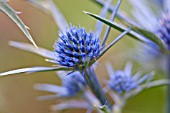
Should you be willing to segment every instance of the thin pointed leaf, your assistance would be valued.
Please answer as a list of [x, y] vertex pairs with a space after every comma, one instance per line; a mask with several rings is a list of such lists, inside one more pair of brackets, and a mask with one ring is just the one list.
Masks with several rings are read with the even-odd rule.
[[61, 67], [32, 67], [28, 68], [23, 68], [9, 71], [1, 73], [0, 72], [0, 76], [4, 76], [9, 75], [22, 73], [26, 73], [41, 72], [52, 71], [67, 70], [71, 70], [71, 68]]
[[27, 37], [32, 43], [34, 46], [38, 48], [34, 41], [32, 37], [28, 31], [27, 28], [28, 28], [17, 15], [17, 12], [10, 7], [6, 2], [0, 1], [0, 11], [1, 11], [11, 18], [17, 25]]
[[[152, 41], [157, 44], [163, 52], [167, 52], [167, 49], [165, 45], [161, 39], [162, 38], [160, 38], [156, 35], [153, 33], [149, 31], [147, 31], [138, 27], [134, 26], [132, 26], [133, 28], [133, 30], [137, 30], [139, 33], [134, 32], [134, 31], [130, 31], [127, 35], [134, 37], [136, 39], [138, 39], [143, 42], [148, 43], [152, 43], [150, 42]], [[122, 31], [126, 28], [116, 23], [106, 19], [94, 14], [87, 12], [83, 12], [99, 20], [112, 27], [122, 32]], [[149, 39], [149, 40], [146, 40], [146, 38]], [[143, 35], [138, 34], [141, 33]], [[149, 41], [150, 39], [151, 41]], [[143, 37], [144, 36], [146, 37]]]
[[43, 48], [39, 47], [39, 49], [37, 49], [33, 46], [31, 44], [25, 43], [15, 41], [11, 41], [10, 40], [9, 45], [15, 47], [19, 49], [25, 50], [30, 52], [35, 53], [44, 57], [52, 59], [55, 59], [55, 56], [53, 52]]

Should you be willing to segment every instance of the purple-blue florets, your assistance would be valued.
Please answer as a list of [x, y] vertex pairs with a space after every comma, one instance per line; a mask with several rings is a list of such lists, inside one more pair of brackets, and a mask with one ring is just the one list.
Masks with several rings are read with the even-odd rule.
[[56, 55], [57, 56], [55, 60], [60, 64], [60, 65], [69, 67], [80, 68], [84, 67], [90, 62], [94, 60], [99, 56], [100, 52], [100, 42], [99, 37], [93, 35], [93, 33], [86, 33], [85, 29], [83, 28], [79, 28], [72, 26], [64, 33], [59, 33], [59, 40], [57, 40], [54, 46], [54, 51]]

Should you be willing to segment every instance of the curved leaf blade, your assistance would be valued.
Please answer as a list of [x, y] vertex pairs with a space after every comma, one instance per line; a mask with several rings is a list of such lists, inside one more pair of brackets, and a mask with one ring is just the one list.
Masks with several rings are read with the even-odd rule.
[[32, 37], [28, 31], [27, 28], [28, 30], [28, 28], [17, 15], [19, 12], [17, 12], [13, 9], [4, 1], [0, 1], [0, 11], [2, 11], [4, 13], [13, 20], [13, 23], [14, 21], [17, 25], [27, 37], [32, 43], [36, 48], [38, 48]]

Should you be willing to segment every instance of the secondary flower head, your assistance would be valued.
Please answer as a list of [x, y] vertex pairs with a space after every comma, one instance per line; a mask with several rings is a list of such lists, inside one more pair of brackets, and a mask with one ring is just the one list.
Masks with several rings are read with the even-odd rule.
[[83, 28], [78, 28], [74, 26], [72, 26], [64, 33], [59, 33], [59, 38], [54, 45], [54, 51], [56, 56], [57, 56], [55, 60], [61, 65], [64, 66], [78, 68], [82, 68], [86, 66], [86, 65], [92, 61], [93, 61], [99, 56], [100, 52], [100, 42], [99, 37], [96, 36], [91, 33], [86, 33], [85, 29]]
[[141, 74], [139, 73], [138, 73], [133, 76], [132, 75], [132, 66], [131, 64], [127, 64], [124, 70], [119, 70], [115, 72], [113, 70], [111, 67], [111, 65], [108, 65], [107, 68], [109, 72], [110, 79], [107, 83], [108, 87], [109, 87], [113, 90], [121, 94], [125, 92], [129, 92], [134, 89], [138, 87], [140, 85], [146, 81], [151, 79], [153, 75], [153, 73], [151, 73], [142, 77], [141, 78]]

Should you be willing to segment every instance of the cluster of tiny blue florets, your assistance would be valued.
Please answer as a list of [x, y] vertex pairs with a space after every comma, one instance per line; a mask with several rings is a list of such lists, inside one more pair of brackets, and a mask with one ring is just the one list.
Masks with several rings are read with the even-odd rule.
[[60, 65], [70, 67], [78, 68], [83, 67], [88, 63], [94, 60], [99, 56], [100, 52], [100, 42], [99, 37], [93, 35], [93, 33], [86, 33], [85, 29], [83, 28], [79, 28], [72, 26], [64, 33], [59, 33], [59, 40], [57, 40], [54, 46], [54, 51], [56, 54], [56, 60]]
[[62, 81], [63, 81], [63, 88], [64, 86], [67, 90], [68, 95], [70, 96], [74, 96], [78, 93], [82, 91], [84, 89], [85, 89], [86, 84], [85, 80], [82, 75], [78, 72], [74, 72], [74, 73], [68, 75], [70, 76], [65, 76]]

